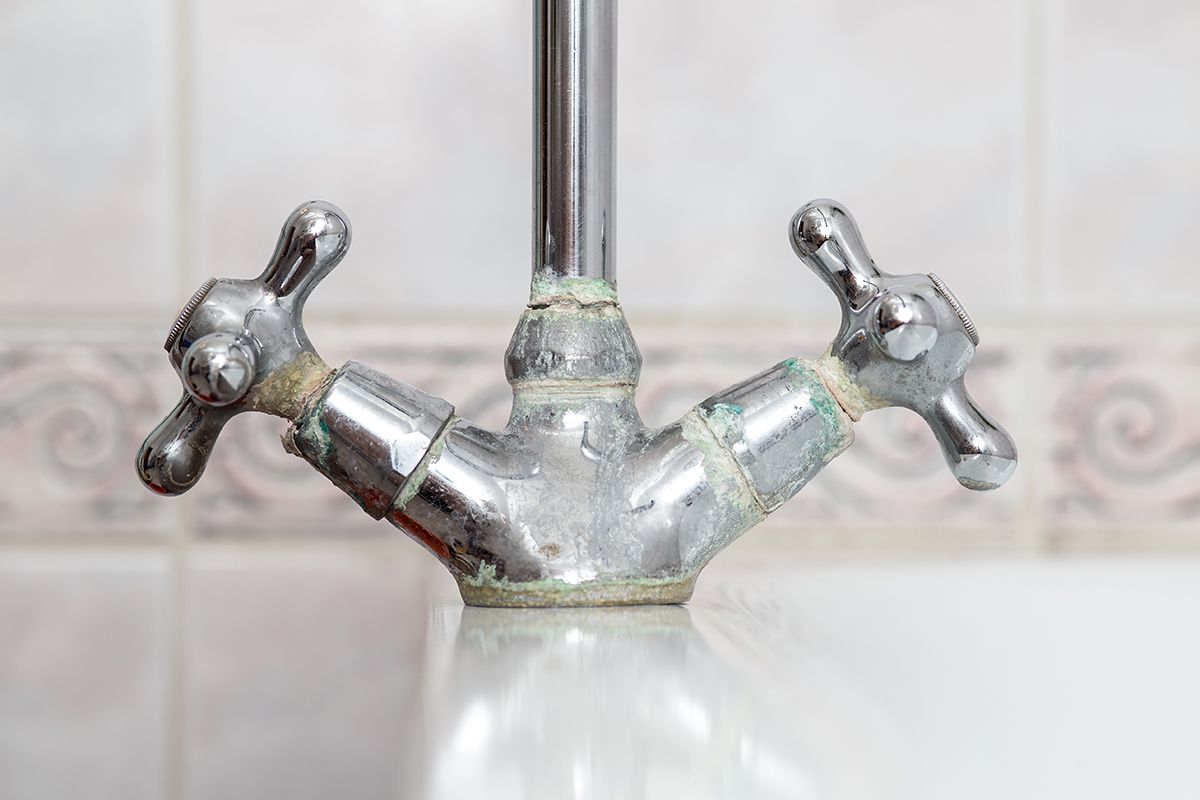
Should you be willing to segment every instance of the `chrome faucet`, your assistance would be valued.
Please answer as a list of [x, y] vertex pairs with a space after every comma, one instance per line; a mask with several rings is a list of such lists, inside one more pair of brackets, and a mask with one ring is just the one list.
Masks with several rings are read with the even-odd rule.
[[196, 484], [225, 421], [244, 410], [270, 413], [292, 421], [283, 445], [313, 465], [376, 519], [385, 518], [426, 547], [452, 572], [468, 605], [526, 606], [674, 603], [689, 599], [696, 576], [715, 553], [789, 499], [853, 440], [852, 423], [872, 409], [898, 405], [919, 413], [933, 430], [954, 476], [969, 489], [992, 489], [1005, 482], [1017, 466], [1014, 442], [969, 397], [962, 381], [979, 341], [974, 325], [947, 286], [933, 274], [891, 275], [876, 267], [848, 210], [828, 199], [808, 203], [795, 214], [788, 230], [794, 251], [833, 291], [842, 309], [842, 324], [827, 352], [815, 361], [789, 359], [700, 403], [672, 425], [649, 430], [633, 404], [642, 360], [618, 301], [614, 274], [613, 135], [615, 1], [535, 0], [535, 93], [534, 267], [529, 300], [507, 350], [504, 367], [515, 398], [508, 425], [498, 433], [483, 430], [458, 417], [449, 403], [353, 361], [334, 371], [319, 358], [303, 329], [302, 310], [309, 293], [347, 255], [352, 231], [344, 214], [329, 202], [305, 202], [287, 218], [268, 268], [255, 280], [212, 279], [198, 289], [170, 329], [165, 347], [186, 391], [177, 406], [149, 436], [136, 457], [140, 479], [155, 492], [176, 496]]

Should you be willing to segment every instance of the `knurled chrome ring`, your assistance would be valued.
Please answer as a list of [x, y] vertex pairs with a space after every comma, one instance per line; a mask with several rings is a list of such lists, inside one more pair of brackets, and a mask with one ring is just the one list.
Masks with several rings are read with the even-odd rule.
[[191, 316], [199, 306], [217, 282], [217, 278], [211, 278], [206, 281], [201, 286], [184, 305], [170, 329], [163, 348], [169, 352], [182, 334], [186, 328]]
[[929, 272], [928, 277], [938, 291], [946, 300], [958, 316], [963, 325], [970, 340], [975, 347], [979, 345], [980, 339], [976, 328], [973, 322], [962, 305], [944, 282], [935, 274]]

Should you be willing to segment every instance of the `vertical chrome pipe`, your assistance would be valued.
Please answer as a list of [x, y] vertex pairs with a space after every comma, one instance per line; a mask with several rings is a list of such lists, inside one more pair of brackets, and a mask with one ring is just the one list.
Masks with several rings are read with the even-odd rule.
[[601, 278], [614, 282], [614, 194], [615, 172], [614, 151], [616, 35], [616, 0], [534, 0], [534, 39], [537, 50], [534, 68], [534, 162], [533, 269], [535, 276], [567, 278]]

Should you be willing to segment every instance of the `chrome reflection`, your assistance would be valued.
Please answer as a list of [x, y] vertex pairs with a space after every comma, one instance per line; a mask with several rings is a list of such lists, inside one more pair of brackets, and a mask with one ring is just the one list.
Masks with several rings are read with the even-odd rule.
[[561, 609], [446, 608], [436, 609], [424, 705], [425, 798], [456, 798], [485, 795], [491, 798], [798, 798], [903, 796], [891, 754], [895, 738], [871, 707], [828, 671], [810, 666], [797, 648], [764, 657], [763, 638], [747, 634], [746, 625], [725, 609], [694, 610], [709, 633], [700, 633], [689, 609], [675, 606]]

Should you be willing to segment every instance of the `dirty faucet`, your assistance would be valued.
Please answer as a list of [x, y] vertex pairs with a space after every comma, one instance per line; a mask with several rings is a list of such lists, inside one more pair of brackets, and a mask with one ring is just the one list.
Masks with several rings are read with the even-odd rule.
[[226, 420], [251, 410], [290, 419], [283, 446], [310, 463], [376, 519], [384, 518], [429, 549], [455, 576], [466, 604], [485, 606], [562, 606], [685, 602], [698, 573], [717, 552], [792, 497], [853, 440], [852, 424], [873, 409], [896, 405], [917, 412], [931, 427], [952, 473], [968, 490], [996, 489], [1013, 474], [1017, 457], [1012, 439], [969, 397], [962, 379], [980, 341], [975, 326], [948, 287], [936, 275], [884, 273], [871, 258], [850, 212], [831, 199], [808, 202], [792, 218], [788, 233], [794, 253], [832, 290], [842, 310], [842, 323], [828, 350], [813, 362], [791, 358], [707, 399], [665, 428], [646, 428], [633, 402], [642, 360], [617, 298], [614, 264], [613, 145], [616, 0], [535, 0], [535, 99], [533, 272], [529, 299], [504, 358], [514, 398], [510, 421], [502, 431], [484, 431], [458, 416], [450, 403], [353, 361], [334, 371], [319, 358], [302, 325], [303, 306], [313, 289], [345, 257], [352, 238], [348, 218], [330, 202], [306, 201], [287, 218], [268, 266], [255, 280], [210, 279], [186, 302], [164, 345], [185, 389], [179, 404], [146, 439], [136, 458], [140, 480], [160, 495], [179, 495], [196, 484]]

